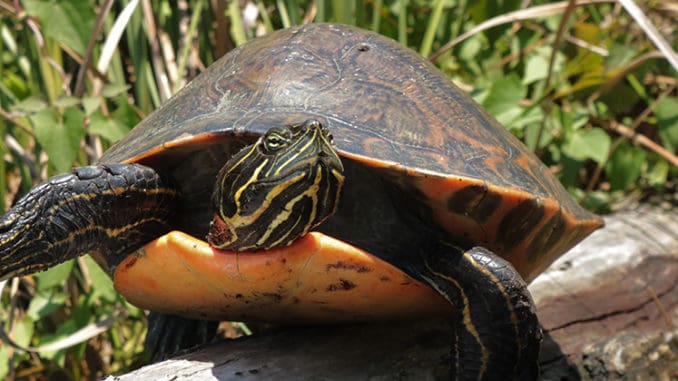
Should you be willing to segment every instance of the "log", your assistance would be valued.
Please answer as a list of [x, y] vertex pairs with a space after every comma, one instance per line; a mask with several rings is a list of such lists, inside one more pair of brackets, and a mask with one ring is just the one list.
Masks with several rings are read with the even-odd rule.
[[[606, 226], [559, 259], [530, 285], [545, 336], [540, 357], [541, 374], [544, 380], [668, 380], [678, 378], [678, 330], [673, 322], [678, 318], [678, 213], [675, 208], [644, 205], [606, 217]], [[245, 338], [221, 341], [203, 346], [169, 360], [147, 366], [122, 376], [108, 378], [118, 380], [144, 379], [201, 380], [255, 380], [259, 379], [334, 380], [445, 379], [449, 360], [450, 331], [444, 320], [284, 328]]]
[[673, 323], [678, 317], [678, 209], [642, 206], [606, 218], [606, 227], [594, 234], [557, 261], [530, 285], [545, 334], [540, 361], [544, 379], [627, 380], [670, 380], [678, 376], [678, 331]]

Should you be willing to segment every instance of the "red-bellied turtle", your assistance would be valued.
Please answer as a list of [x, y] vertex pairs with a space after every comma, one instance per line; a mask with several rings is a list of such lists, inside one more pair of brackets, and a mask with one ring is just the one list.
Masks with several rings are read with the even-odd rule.
[[139, 306], [195, 318], [289, 321], [358, 320], [424, 313], [449, 313], [454, 329], [452, 372], [460, 379], [522, 379], [534, 377], [541, 333], [525, 283], [601, 224], [600, 219], [579, 207], [538, 159], [432, 65], [390, 39], [352, 27], [327, 24], [312, 24], [270, 33], [241, 46], [220, 59], [104, 154], [98, 165], [80, 168], [37, 186], [0, 220], [0, 279], [33, 272], [88, 252], [112, 275], [117, 289]]

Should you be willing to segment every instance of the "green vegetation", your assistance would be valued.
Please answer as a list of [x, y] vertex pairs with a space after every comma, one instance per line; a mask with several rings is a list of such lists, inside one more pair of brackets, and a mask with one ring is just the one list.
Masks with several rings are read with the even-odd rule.
[[[251, 1], [163, 0], [82, 1], [78, 0], [0, 0], [0, 128], [3, 138], [0, 143], [0, 205], [3, 210], [36, 183], [76, 165], [86, 165], [209, 64], [234, 47], [268, 31], [300, 23], [330, 21], [357, 25], [387, 35], [431, 58], [448, 75], [536, 152], [581, 203], [598, 212], [607, 212], [620, 203], [675, 192], [678, 169], [678, 104], [676, 68], [671, 66], [667, 53], [658, 51], [647, 32], [618, 3], [602, 1], [532, 2], [529, 9], [521, 10], [519, 0], [487, 1], [449, 0], [266, 0]], [[144, 314], [117, 295], [105, 274], [88, 258], [70, 262], [36, 276], [10, 280], [3, 295], [0, 316], [6, 332], [20, 345], [43, 348], [37, 356], [0, 343], [0, 378], [40, 379], [62, 375], [76, 380], [129, 370], [143, 362]], [[643, 12], [676, 49], [676, 15], [665, 2], [648, 1]], [[104, 332], [83, 341], [78, 336]]]

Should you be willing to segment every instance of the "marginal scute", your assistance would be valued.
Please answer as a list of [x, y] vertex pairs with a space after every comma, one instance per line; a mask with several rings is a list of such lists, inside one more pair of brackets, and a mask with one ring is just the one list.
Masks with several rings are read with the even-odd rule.
[[498, 207], [501, 203], [501, 196], [495, 193], [488, 192], [488, 187], [484, 184], [473, 184], [452, 193], [448, 199], [447, 204], [450, 212], [470, 217], [480, 224], [485, 223], [489, 217], [493, 215]]
[[447, 202], [447, 208], [450, 212], [465, 215], [470, 215], [477, 206], [480, 201], [487, 193], [487, 187], [483, 185], [475, 184], [461, 189], [451, 194]]
[[527, 251], [527, 260], [531, 262], [537, 262], [540, 256], [544, 256], [546, 248], [550, 248], [560, 244], [563, 237], [567, 232], [567, 223], [563, 216], [562, 211], [559, 209], [537, 232], [532, 240]]
[[506, 214], [500, 223], [498, 231], [497, 238], [501, 245], [508, 249], [518, 245], [532, 232], [537, 225], [541, 223], [544, 215], [544, 208], [539, 198], [533, 198], [524, 200]]

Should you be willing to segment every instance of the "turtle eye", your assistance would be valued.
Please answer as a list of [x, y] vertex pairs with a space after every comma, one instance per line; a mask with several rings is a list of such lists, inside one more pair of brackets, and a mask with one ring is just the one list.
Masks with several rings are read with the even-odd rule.
[[288, 139], [285, 137], [275, 132], [271, 132], [266, 134], [264, 138], [263, 145], [265, 153], [273, 153], [279, 150], [284, 147], [288, 144]]

